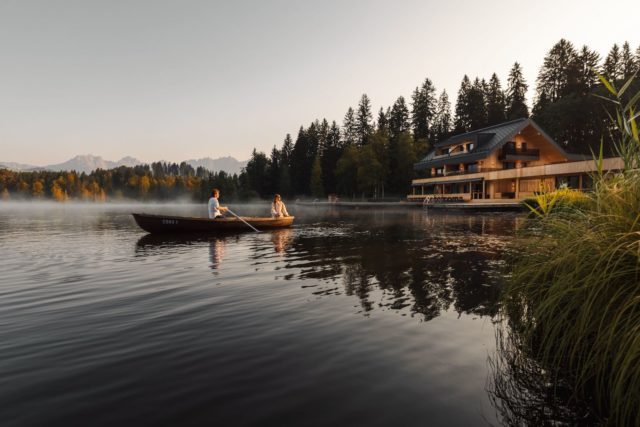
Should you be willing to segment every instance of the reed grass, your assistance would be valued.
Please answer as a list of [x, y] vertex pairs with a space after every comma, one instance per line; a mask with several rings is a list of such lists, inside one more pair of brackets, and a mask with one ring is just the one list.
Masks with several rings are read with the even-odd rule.
[[[556, 380], [569, 379], [574, 386], [574, 398], [590, 401], [605, 425], [640, 425], [640, 169], [640, 143], [638, 136], [636, 105], [640, 99], [640, 93], [623, 103], [624, 92], [630, 85], [631, 79], [618, 91], [613, 84], [603, 79], [611, 93], [617, 112], [611, 116], [614, 130], [618, 136], [616, 149], [624, 161], [625, 170], [615, 173], [604, 173], [600, 167], [594, 178], [594, 190], [579, 197], [564, 190], [536, 197], [536, 206], [531, 205], [533, 216], [518, 242], [511, 283], [506, 287], [504, 295], [505, 309], [513, 324], [512, 333], [517, 334], [541, 365], [555, 374]], [[601, 163], [602, 155], [593, 161]]]

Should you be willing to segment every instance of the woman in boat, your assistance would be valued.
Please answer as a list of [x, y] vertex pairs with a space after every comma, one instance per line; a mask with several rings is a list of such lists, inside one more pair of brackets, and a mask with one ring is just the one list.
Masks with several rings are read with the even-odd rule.
[[271, 217], [276, 218], [286, 217], [290, 216], [287, 211], [284, 203], [283, 203], [279, 194], [275, 194], [273, 202], [271, 206]]
[[228, 208], [220, 206], [218, 199], [221, 192], [216, 188], [214, 188], [211, 193], [211, 197], [208, 202], [208, 209], [209, 219], [213, 219], [224, 216], [222, 212], [226, 212]]

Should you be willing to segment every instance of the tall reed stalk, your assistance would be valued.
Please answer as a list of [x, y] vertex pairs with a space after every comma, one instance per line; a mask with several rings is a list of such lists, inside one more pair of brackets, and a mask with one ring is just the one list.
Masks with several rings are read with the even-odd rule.
[[594, 411], [609, 425], [640, 425], [640, 169], [640, 141], [638, 137], [637, 106], [640, 100], [640, 91], [629, 98], [627, 91], [633, 84], [633, 77], [618, 90], [612, 83], [600, 77], [612, 96], [606, 99], [614, 105], [616, 111], [611, 116], [617, 151], [624, 163], [624, 170], [614, 173], [602, 171], [602, 149], [598, 159], [598, 172], [594, 177], [594, 189], [576, 204], [564, 204], [563, 209], [550, 209], [542, 215], [538, 209], [517, 244], [518, 248], [511, 281], [504, 293], [505, 309], [511, 320], [511, 331], [544, 368], [554, 373], [556, 379], [569, 379], [574, 386], [574, 398], [593, 401]]

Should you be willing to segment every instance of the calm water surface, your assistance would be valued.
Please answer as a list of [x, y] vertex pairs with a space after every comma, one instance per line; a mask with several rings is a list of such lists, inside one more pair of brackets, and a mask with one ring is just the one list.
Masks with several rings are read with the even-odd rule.
[[[153, 237], [138, 229], [129, 214], [133, 211], [205, 215], [204, 206], [156, 205], [143, 206], [12, 204], [0, 204], [0, 418], [2, 425], [234, 425], [483, 425], [500, 423], [487, 393], [488, 357], [495, 351], [495, 316], [503, 253], [520, 220], [512, 214], [427, 214], [421, 210], [393, 211], [342, 211], [290, 208], [299, 217], [292, 229], [269, 232], [232, 234], [223, 236]], [[234, 211], [248, 214], [266, 211], [265, 207], [236, 205]]]

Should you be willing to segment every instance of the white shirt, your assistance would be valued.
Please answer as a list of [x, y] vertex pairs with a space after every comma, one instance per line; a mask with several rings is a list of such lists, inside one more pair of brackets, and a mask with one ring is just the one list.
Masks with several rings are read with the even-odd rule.
[[279, 202], [274, 202], [272, 203], [271, 212], [272, 217], [289, 216], [289, 215], [283, 202], [281, 201], [277, 201]]
[[208, 210], [209, 218], [211, 218], [212, 219], [222, 215], [220, 211], [219, 210], [219, 202], [216, 197], [211, 197], [208, 202]]

